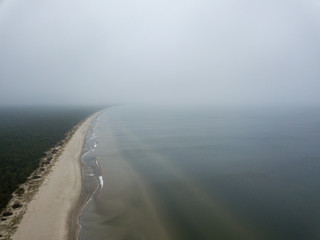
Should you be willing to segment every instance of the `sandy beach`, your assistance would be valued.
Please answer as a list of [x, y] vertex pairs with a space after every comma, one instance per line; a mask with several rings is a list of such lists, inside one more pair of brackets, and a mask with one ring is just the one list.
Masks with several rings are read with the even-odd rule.
[[14, 240], [27, 240], [25, 239], [39, 240], [48, 239], [61, 240], [70, 238], [70, 231], [76, 232], [76, 229], [69, 229], [78, 227], [71, 221], [76, 221], [70, 215], [74, 216], [75, 210], [80, 197], [82, 185], [82, 181], [80, 159], [86, 134], [89, 127], [96, 114], [84, 121], [75, 132], [71, 138], [66, 144], [61, 154], [52, 169], [51, 173], [47, 176], [36, 195], [28, 205], [27, 210], [16, 231], [12, 238]]

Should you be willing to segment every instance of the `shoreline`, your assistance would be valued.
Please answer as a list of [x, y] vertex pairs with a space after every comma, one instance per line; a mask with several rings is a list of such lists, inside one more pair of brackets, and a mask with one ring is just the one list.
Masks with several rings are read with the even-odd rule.
[[90, 127], [92, 122], [100, 112], [97, 112], [78, 124], [68, 140], [61, 148], [61, 152], [58, 155], [56, 160], [50, 169], [48, 174], [44, 176], [44, 179], [27, 205], [21, 220], [17, 225], [16, 230], [10, 238], [16, 240], [32, 239], [36, 240], [45, 239], [77, 239], [79, 228], [79, 224], [78, 220], [82, 210], [83, 201], [86, 196], [82, 196], [82, 185], [83, 185], [81, 160], [82, 152], [87, 132]]
[[99, 115], [103, 110], [102, 110], [98, 112], [89, 117], [88, 119], [90, 119], [90, 123], [87, 128], [86, 130], [86, 134], [84, 136], [81, 151], [81, 153], [78, 159], [78, 162], [80, 170], [81, 186], [80, 193], [78, 197], [74, 202], [73, 206], [70, 210], [68, 216], [68, 231], [67, 235], [65, 239], [68, 240], [78, 240], [81, 227], [80, 222], [80, 217], [87, 203], [90, 198], [91, 194], [83, 192], [84, 187], [83, 182], [84, 184], [84, 174], [83, 172], [84, 164], [81, 160], [83, 156], [87, 152], [83, 152], [85, 141], [86, 143], [86, 137], [88, 132], [92, 126], [93, 122], [96, 120]]
[[[71, 212], [69, 216], [70, 222], [70, 228], [73, 231], [69, 231], [68, 240], [78, 240], [80, 232], [81, 227], [80, 220], [81, 215], [89, 202], [90, 202], [96, 193], [100, 189], [101, 190], [103, 186], [103, 180], [101, 181], [100, 176], [102, 179], [102, 170], [100, 166], [100, 163], [98, 159], [96, 159], [97, 164], [96, 166], [98, 169], [99, 173], [96, 177], [97, 182], [93, 188], [85, 185], [84, 182], [87, 182], [88, 172], [92, 172], [92, 166], [87, 165], [87, 164], [82, 158], [87, 154], [94, 150], [97, 145], [95, 142], [94, 148], [90, 149], [85, 152], [83, 152], [79, 160], [81, 167], [81, 175], [82, 183], [81, 194], [77, 202]], [[93, 124], [103, 110], [95, 114], [95, 116], [91, 122], [91, 129], [92, 131]], [[88, 174], [91, 176], [92, 173]]]

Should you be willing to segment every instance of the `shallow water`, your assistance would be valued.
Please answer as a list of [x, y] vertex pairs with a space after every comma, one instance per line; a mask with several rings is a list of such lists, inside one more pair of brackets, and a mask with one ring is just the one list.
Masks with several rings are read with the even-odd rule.
[[[190, 108], [186, 107], [137, 107], [121, 106], [107, 109], [97, 119], [88, 133], [83, 161], [88, 166], [84, 168], [85, 182], [85, 191], [94, 192], [81, 217], [81, 226], [80, 239], [134, 240], [151, 239], [172, 239], [176, 240], [201, 239], [319, 239], [320, 209], [320, 110], [315, 108], [303, 109], [240, 109], [205, 107]], [[100, 174], [103, 179], [103, 186], [98, 184]], [[100, 169], [95, 164], [99, 161]]]

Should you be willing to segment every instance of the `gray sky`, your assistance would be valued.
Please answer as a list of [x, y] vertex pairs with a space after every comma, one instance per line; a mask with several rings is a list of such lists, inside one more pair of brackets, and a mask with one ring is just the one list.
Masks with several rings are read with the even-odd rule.
[[0, 104], [99, 104], [120, 102], [155, 103], [236, 104], [320, 104], [320, 0], [314, 0], [93, 0], [89, 1], [79, 0], [0, 0]]

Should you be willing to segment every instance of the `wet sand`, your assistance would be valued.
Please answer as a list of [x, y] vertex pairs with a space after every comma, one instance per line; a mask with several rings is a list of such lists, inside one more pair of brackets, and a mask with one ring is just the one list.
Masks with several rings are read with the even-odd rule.
[[11, 239], [16, 240], [20, 240], [31, 239], [35, 240], [50, 239], [67, 239], [74, 238], [77, 231], [77, 216], [80, 202], [80, 198], [82, 183], [80, 159], [85, 138], [87, 131], [90, 126], [91, 122], [97, 114], [95, 114], [82, 123], [65, 146], [55, 165], [52, 167], [52, 171], [47, 177], [32, 200], [28, 205], [27, 210], [20, 223], [16, 232]]
[[[86, 169], [84, 179], [84, 188], [85, 192], [94, 192], [92, 200], [88, 204], [84, 212], [81, 217], [82, 231], [79, 238], [80, 240], [89, 239], [110, 239], [114, 240], [123, 239], [141, 239], [168, 240], [172, 239], [166, 225], [165, 217], [163, 215], [156, 198], [154, 198], [153, 192], [134, 170], [119, 151], [112, 131], [108, 126], [104, 133], [104, 137], [99, 139], [103, 145], [103, 150], [99, 149], [86, 156], [85, 162], [89, 163], [84, 169]], [[97, 158], [100, 174], [102, 174], [106, 186], [96, 192], [98, 181], [96, 177], [92, 177], [91, 173], [98, 172], [93, 169], [96, 165], [89, 162], [95, 162]]]

